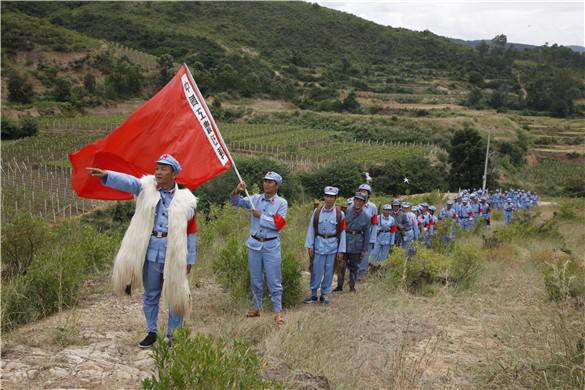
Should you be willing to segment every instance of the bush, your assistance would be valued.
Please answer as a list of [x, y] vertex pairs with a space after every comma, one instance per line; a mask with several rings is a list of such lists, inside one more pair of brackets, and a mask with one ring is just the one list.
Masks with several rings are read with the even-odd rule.
[[6, 118], [1, 118], [1, 138], [5, 140], [17, 139], [36, 135], [38, 131], [38, 125], [36, 121], [31, 117], [27, 116], [21, 120], [20, 127], [10, 119]]
[[327, 185], [337, 186], [340, 190], [340, 196], [350, 196], [354, 194], [360, 184], [364, 182], [362, 171], [360, 164], [353, 161], [335, 161], [313, 172], [300, 173], [300, 180], [308, 194], [314, 198], [322, 198], [323, 188]]
[[536, 223], [535, 221], [538, 214], [534, 215], [527, 211], [521, 210], [514, 213], [514, 218], [511, 224], [500, 227], [494, 232], [494, 237], [498, 240], [504, 242], [511, 242], [517, 239], [525, 239], [531, 237], [543, 237], [554, 239], [561, 239], [562, 235], [559, 230], [558, 220], [554, 217], [541, 223]]
[[576, 298], [581, 299], [585, 298], [585, 269], [576, 259], [562, 253], [548, 253], [548, 258], [542, 263], [541, 271], [544, 277], [545, 288], [548, 298], [553, 301], [561, 301], [570, 298]]
[[237, 340], [228, 343], [220, 338], [198, 334], [193, 337], [189, 337], [189, 330], [184, 327], [178, 329], [173, 340], [172, 348], [161, 339], [153, 349], [153, 355], [158, 374], [144, 380], [142, 384], [142, 389], [265, 389], [282, 388], [282, 385], [273, 381], [265, 381], [261, 376], [262, 360], [248, 345]]
[[[2, 330], [10, 330], [17, 326], [40, 318], [75, 304], [81, 296], [84, 280], [102, 270], [110, 263], [118, 243], [118, 239], [97, 233], [91, 226], [83, 225], [77, 220], [67, 220], [52, 228], [48, 235], [44, 233], [36, 234], [36, 238], [44, 234], [45, 239], [36, 248], [28, 248], [23, 244], [23, 251], [33, 251], [32, 260], [24, 273], [18, 274], [13, 278], [4, 283], [2, 291]], [[31, 228], [30, 222], [20, 226], [23, 237]], [[19, 232], [11, 232], [13, 236]], [[22, 217], [18, 220], [27, 220]]]
[[575, 199], [564, 199], [560, 201], [560, 216], [567, 219], [574, 220], [579, 220], [585, 210], [585, 200], [577, 198]]
[[26, 104], [31, 103], [34, 95], [32, 85], [26, 81], [26, 79], [14, 71], [9, 77], [8, 84], [8, 100], [18, 103]]
[[1, 248], [2, 266], [2, 278], [13, 277], [19, 274], [25, 274], [32, 262], [36, 252], [43, 244], [49, 240], [50, 231], [48, 223], [44, 219], [36, 217], [26, 210], [22, 210], [16, 213], [8, 212], [2, 224], [2, 244]]
[[417, 246], [416, 253], [413, 257], [408, 258], [404, 249], [394, 249], [389, 261], [389, 278], [395, 284], [401, 285], [410, 293], [422, 295], [430, 295], [434, 294], [436, 287], [445, 281], [449, 267], [449, 259], [445, 256], [425, 247]]
[[464, 243], [457, 241], [450, 249], [449, 254], [450, 262], [448, 278], [449, 282], [454, 284], [460, 288], [468, 288], [474, 282], [481, 270], [485, 261], [485, 256], [483, 250], [479, 247], [470, 243]]
[[434, 294], [438, 286], [446, 285], [460, 289], [465, 289], [470, 287], [476, 279], [484, 263], [485, 259], [481, 248], [471, 243], [452, 243], [448, 245], [440, 245], [439, 251], [416, 244], [416, 252], [412, 257], [408, 258], [403, 248], [394, 248], [389, 260], [387, 277], [394, 286], [403, 286], [408, 292], [419, 295], [430, 295]]

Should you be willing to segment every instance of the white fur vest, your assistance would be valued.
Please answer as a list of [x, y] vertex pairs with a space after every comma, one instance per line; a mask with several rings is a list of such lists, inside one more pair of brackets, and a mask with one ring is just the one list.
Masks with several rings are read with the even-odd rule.
[[[160, 193], [156, 187], [156, 181], [153, 175], [141, 177], [142, 188], [136, 200], [136, 208], [135, 213], [125, 234], [115, 259], [112, 279], [114, 290], [118, 295], [122, 295], [126, 287], [131, 284], [133, 289], [143, 287], [143, 269], [145, 258], [155, 221], [156, 207], [161, 198]], [[163, 278], [162, 297], [168, 304], [171, 311], [184, 317], [189, 310], [190, 292], [186, 271], [187, 247], [187, 223], [194, 215], [198, 199], [187, 189], [177, 189], [169, 206], [168, 213], [168, 226], [167, 245]]]

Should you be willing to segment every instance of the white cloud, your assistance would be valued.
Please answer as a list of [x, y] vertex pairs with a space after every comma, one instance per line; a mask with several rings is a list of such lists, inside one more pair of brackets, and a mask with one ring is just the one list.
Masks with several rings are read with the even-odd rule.
[[541, 45], [547, 42], [551, 44], [556, 43], [564, 45], [585, 45], [584, 30], [584, 2], [518, 1], [514, 2], [496, 1], [467, 1], [430, 2], [426, 1], [355, 1], [337, 2], [319, 1], [320, 5], [353, 14], [380, 24], [406, 28], [419, 31], [427, 29], [439, 35], [469, 40], [490, 39], [499, 34], [504, 33], [511, 42]]

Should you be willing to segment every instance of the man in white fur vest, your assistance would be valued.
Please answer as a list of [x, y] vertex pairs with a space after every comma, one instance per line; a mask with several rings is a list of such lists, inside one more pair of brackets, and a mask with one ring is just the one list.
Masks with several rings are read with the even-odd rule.
[[264, 194], [254, 194], [249, 198], [238, 195], [247, 188], [244, 182], [239, 183], [230, 196], [231, 205], [251, 209], [250, 222], [250, 236], [246, 243], [248, 250], [248, 264], [253, 296], [253, 307], [248, 310], [246, 317], [258, 317], [262, 308], [264, 276], [265, 273], [268, 288], [276, 315], [275, 320], [278, 325], [284, 324], [284, 317], [282, 311], [282, 297], [283, 289], [281, 281], [281, 274], [282, 268], [280, 238], [279, 234], [286, 224], [285, 220], [288, 206], [287, 200], [277, 195], [277, 191], [282, 183], [282, 178], [277, 172], [269, 172], [264, 176], [263, 185]]
[[164, 153], [156, 163], [155, 174], [144, 176], [140, 179], [123, 173], [92, 168], [87, 168], [90, 175], [99, 177], [104, 185], [115, 189], [133, 194], [136, 198], [136, 210], [122, 241], [121, 246], [115, 260], [112, 279], [115, 292], [121, 296], [124, 292], [130, 295], [131, 288], [144, 287], [144, 312], [147, 328], [147, 335], [138, 345], [142, 348], [150, 348], [157, 340], [157, 324], [161, 294], [169, 306], [169, 316], [167, 336], [170, 341], [175, 329], [182, 326], [184, 317], [188, 313], [190, 302], [190, 293], [187, 275], [195, 262], [196, 246], [196, 228], [195, 215], [197, 199], [190, 190], [176, 183], [175, 179], [181, 170], [179, 162], [171, 155]]

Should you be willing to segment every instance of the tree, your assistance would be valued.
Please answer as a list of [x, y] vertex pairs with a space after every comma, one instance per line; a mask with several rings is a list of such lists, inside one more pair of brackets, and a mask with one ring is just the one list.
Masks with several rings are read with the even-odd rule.
[[489, 103], [490, 107], [495, 108], [493, 109], [498, 109], [504, 106], [505, 106], [505, 97], [506, 99], [505, 93], [500, 89], [496, 89], [492, 94], [490, 98]]
[[481, 86], [483, 83], [483, 79], [484, 81], [483, 75], [477, 71], [471, 71], [469, 75], [469, 82], [474, 85], [479, 86]]
[[345, 98], [342, 103], [342, 109], [351, 112], [355, 112], [359, 109], [360, 105], [358, 101], [357, 102], [357, 97], [356, 93], [352, 89]]
[[449, 159], [450, 169], [449, 180], [451, 189], [481, 187], [482, 183], [484, 166], [485, 147], [485, 143], [477, 130], [470, 127], [466, 124], [463, 129], [457, 130], [453, 136], [449, 153]]
[[96, 80], [95, 76], [89, 73], [84, 76], [84, 87], [87, 91], [88, 93], [93, 94], [95, 93], [96, 89]]
[[496, 35], [491, 41], [494, 46], [501, 49], [504, 49], [507, 43], [507, 36], [503, 34], [498, 34], [500, 35]]
[[159, 78], [158, 82], [159, 88], [163, 87], [168, 83], [172, 76], [172, 71], [174, 64], [174, 59], [172, 55], [168, 54], [164, 54], [158, 58], [159, 74]]
[[32, 101], [33, 93], [32, 85], [26, 82], [26, 79], [20, 75], [16, 72], [13, 72], [10, 76], [8, 82], [8, 100], [18, 103], [27, 104]]
[[470, 92], [467, 99], [466, 105], [468, 106], [477, 108], [481, 106], [481, 102], [483, 97], [482, 93], [480, 89], [476, 87], [473, 87]]
[[52, 92], [52, 96], [54, 100], [62, 102], [69, 101], [71, 94], [71, 90], [72, 84], [70, 80], [66, 78], [62, 77], [57, 77], [54, 81], [54, 87]]

